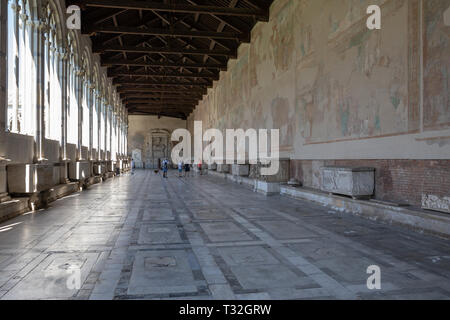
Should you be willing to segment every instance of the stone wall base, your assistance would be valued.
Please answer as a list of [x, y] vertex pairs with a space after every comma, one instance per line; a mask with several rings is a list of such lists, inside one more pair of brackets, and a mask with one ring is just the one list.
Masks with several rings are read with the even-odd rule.
[[29, 198], [27, 197], [22, 197], [20, 198], [14, 198], [13, 200], [2, 203], [0, 203], [0, 223], [29, 211], [30, 210], [29, 203]]
[[421, 232], [425, 232], [447, 238], [450, 238], [450, 216], [444, 214], [427, 212], [419, 209], [415, 210], [409, 207], [402, 207], [398, 206], [394, 203], [390, 204], [363, 200], [357, 200], [341, 196], [331, 195], [323, 192], [305, 188], [291, 187], [283, 184], [280, 188], [281, 195], [289, 196], [298, 199], [312, 201], [328, 207], [339, 212], [346, 212], [375, 221], [379, 221], [385, 223], [399, 225]]
[[1, 194], [0, 195], [0, 203], [3, 203], [11, 200], [11, 198], [7, 193], [3, 193]]
[[375, 168], [375, 191], [374, 198], [378, 200], [396, 202], [401, 202], [416, 206], [422, 206], [422, 194], [435, 195], [439, 197], [450, 197], [450, 160], [340, 160], [290, 160], [290, 178], [295, 178], [301, 182], [303, 186], [319, 190], [321, 186], [321, 167], [326, 166], [335, 166], [368, 167]]
[[75, 182], [65, 184], [61, 184], [56, 186], [51, 189], [35, 194], [30, 197], [30, 209], [34, 210], [47, 207], [46, 206], [50, 203], [69, 195], [75, 193], [79, 191], [79, 185]]
[[225, 179], [241, 185], [248, 188], [265, 195], [273, 195], [280, 194], [280, 183], [276, 182], [268, 182], [246, 177], [241, 176], [213, 171], [209, 171], [208, 174], [214, 177]]
[[428, 195], [424, 194], [422, 197], [422, 208], [424, 209], [443, 212], [446, 213], [450, 213], [450, 197], [444, 196], [445, 197], [441, 197], [434, 195]]
[[91, 186], [102, 182], [102, 176], [96, 176], [86, 179], [86, 180], [84, 184], [84, 188], [89, 188]]

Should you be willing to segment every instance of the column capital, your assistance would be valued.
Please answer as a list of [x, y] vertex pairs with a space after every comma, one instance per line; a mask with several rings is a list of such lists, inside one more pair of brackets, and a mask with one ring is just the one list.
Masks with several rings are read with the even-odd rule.
[[18, 13], [20, 12], [22, 8], [21, 7], [21, 6], [15, 3], [14, 2], [11, 6], [12, 9], [14, 10]]
[[24, 22], [27, 22], [29, 19], [28, 15], [24, 13], [23, 13], [19, 15], [20, 19]]

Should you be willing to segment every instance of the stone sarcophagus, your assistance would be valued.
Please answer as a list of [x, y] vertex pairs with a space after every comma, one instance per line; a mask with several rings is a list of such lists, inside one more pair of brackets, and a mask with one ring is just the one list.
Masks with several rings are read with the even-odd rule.
[[55, 186], [54, 179], [54, 165], [50, 164], [15, 164], [7, 166], [8, 185], [9, 193], [14, 194], [27, 194], [41, 192], [50, 189]]
[[232, 175], [237, 176], [249, 176], [250, 172], [250, 166], [247, 164], [233, 164], [232, 167]]
[[215, 163], [210, 164], [208, 166], [208, 170], [215, 171], [217, 170], [217, 164]]
[[250, 178], [256, 179], [256, 191], [267, 195], [276, 194], [280, 194], [280, 185], [283, 183], [287, 183], [290, 177], [290, 159], [280, 159], [276, 160], [268, 160], [271, 162], [265, 163], [259, 162], [256, 164], [250, 165]]
[[375, 172], [375, 168], [357, 167], [338, 167], [330, 166], [321, 168], [321, 189], [326, 192], [345, 195], [357, 198], [369, 197], [373, 195], [375, 184], [374, 185]]
[[230, 165], [228, 164], [217, 164], [217, 166], [216, 171], [220, 173], [229, 173], [230, 171]]
[[423, 194], [422, 197], [422, 208], [424, 209], [443, 212], [446, 213], [450, 213], [450, 197], [444, 196], [440, 196], [428, 194]]
[[87, 161], [81, 161], [79, 162], [71, 162], [69, 165], [69, 179], [72, 180], [77, 181], [81, 181], [86, 179], [90, 177], [90, 163]]

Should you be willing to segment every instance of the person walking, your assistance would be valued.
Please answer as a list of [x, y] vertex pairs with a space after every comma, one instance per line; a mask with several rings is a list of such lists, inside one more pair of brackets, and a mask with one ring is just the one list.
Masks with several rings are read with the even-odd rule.
[[182, 177], [183, 171], [183, 165], [182, 161], [179, 161], [178, 163], [178, 167], [179, 177]]
[[184, 167], [185, 173], [185, 177], [189, 177], [190, 175], [190, 165], [189, 163], [185, 163]]
[[163, 178], [167, 178], [168, 168], [168, 162], [166, 158], [162, 163], [163, 177]]
[[131, 159], [131, 173], [133, 176], [135, 167], [135, 163], [134, 159]]

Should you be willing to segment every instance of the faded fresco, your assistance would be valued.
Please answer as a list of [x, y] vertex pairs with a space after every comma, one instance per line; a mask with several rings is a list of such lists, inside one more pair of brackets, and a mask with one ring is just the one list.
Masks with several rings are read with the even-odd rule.
[[450, 127], [450, 81], [449, 77], [450, 71], [450, 25], [444, 25], [443, 12], [450, 9], [450, 0], [427, 0], [424, 4], [424, 16], [426, 28], [424, 31], [424, 128], [431, 130]]
[[[445, 6], [450, 6], [450, 0], [424, 0], [423, 12], [425, 27], [424, 103], [422, 119], [420, 105], [420, 6], [422, 2], [418, 0], [278, 0], [271, 6], [271, 20], [267, 23], [258, 23], [253, 30], [251, 43], [242, 45], [237, 60], [230, 60], [227, 72], [222, 72], [220, 80], [216, 82], [188, 120], [202, 120], [205, 127], [225, 128], [279, 128], [281, 135], [281, 150], [291, 154], [300, 154], [302, 146], [343, 141], [355, 141], [369, 138], [397, 136], [420, 132], [422, 120], [425, 128], [447, 127], [450, 121], [448, 76], [450, 60], [449, 28], [444, 25], [442, 13]], [[382, 30], [369, 30], [366, 25], [367, 18], [366, 9], [371, 4], [381, 5], [382, 13]]]

